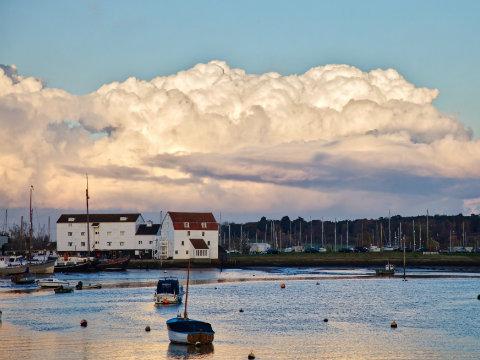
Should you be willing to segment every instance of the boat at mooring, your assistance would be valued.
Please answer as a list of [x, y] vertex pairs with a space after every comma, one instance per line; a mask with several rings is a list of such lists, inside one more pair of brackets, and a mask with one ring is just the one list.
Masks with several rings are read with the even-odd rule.
[[185, 299], [185, 305], [183, 317], [180, 315], [174, 318], [167, 320], [166, 324], [167, 326], [169, 339], [171, 343], [201, 345], [210, 344], [213, 342], [215, 333], [210, 323], [188, 318], [187, 308], [188, 302], [189, 284], [190, 264], [190, 260], [189, 258], [187, 277], [187, 281]]
[[178, 278], [170, 277], [166, 277], [159, 280], [157, 284], [157, 288], [154, 296], [154, 300], [156, 305], [161, 305], [180, 304], [184, 293], [183, 290], [183, 286], [179, 284]]
[[395, 268], [393, 264], [391, 264], [388, 262], [385, 266], [384, 268], [375, 269], [376, 275], [379, 276], [393, 276], [395, 272]]
[[37, 285], [41, 287], [42, 288], [55, 288], [61, 286], [68, 286], [70, 285], [69, 282], [61, 280], [54, 278], [48, 278], [46, 279], [41, 279], [37, 280]]

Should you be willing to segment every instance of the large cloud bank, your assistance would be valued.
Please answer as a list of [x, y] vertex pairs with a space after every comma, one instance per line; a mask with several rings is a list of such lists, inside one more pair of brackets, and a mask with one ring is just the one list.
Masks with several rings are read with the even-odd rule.
[[34, 183], [37, 206], [81, 209], [84, 199], [84, 175], [87, 171], [91, 177], [92, 203], [95, 209], [117, 208], [145, 210], [173, 209], [209, 209], [234, 213], [305, 212], [358, 216], [384, 213], [389, 207], [404, 212], [415, 212], [430, 206], [440, 212], [479, 211], [480, 143], [464, 125], [453, 117], [441, 113], [432, 103], [438, 95], [438, 90], [416, 87], [393, 69], [364, 72], [354, 67], [343, 65], [318, 66], [300, 75], [283, 76], [277, 73], [247, 74], [244, 70], [230, 68], [225, 62], [213, 61], [176, 74], [147, 81], [134, 78], [108, 84], [87, 95], [76, 96], [60, 89], [47, 88], [39, 79], [20, 76], [14, 66], [0, 66], [0, 200], [8, 207], [25, 207], [29, 185]]

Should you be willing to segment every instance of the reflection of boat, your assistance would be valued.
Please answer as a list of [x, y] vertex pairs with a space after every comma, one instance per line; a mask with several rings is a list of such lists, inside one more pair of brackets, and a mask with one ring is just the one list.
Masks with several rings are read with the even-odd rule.
[[18, 274], [13, 275], [11, 279], [12, 282], [16, 284], [21, 285], [31, 284], [35, 283], [35, 277], [29, 273], [27, 271], [26, 273]]
[[56, 294], [71, 293], [74, 291], [74, 287], [69, 285], [64, 286], [62, 285], [60, 286], [55, 288], [54, 291]]
[[197, 358], [197, 355], [203, 355], [212, 353], [214, 351], [214, 347], [212, 343], [202, 345], [198, 346], [193, 345], [189, 345], [170, 343], [168, 347], [167, 354], [169, 357], [178, 358], [188, 358], [190, 354], [193, 358]]
[[55, 288], [61, 286], [67, 286], [70, 284], [66, 281], [59, 280], [55, 278], [49, 278], [47, 279], [42, 279], [37, 281], [37, 283], [40, 287], [45, 288]]
[[165, 277], [164, 279], [160, 279], [157, 284], [157, 288], [154, 296], [155, 304], [160, 305], [178, 304], [182, 302], [183, 291], [183, 287], [179, 283], [178, 279], [173, 277]]
[[103, 259], [98, 262], [95, 266], [96, 270], [103, 271], [120, 271], [125, 270], [128, 265], [130, 258], [128, 257], [121, 257], [123, 258], [109, 259]]
[[213, 342], [215, 333], [212, 328], [210, 323], [191, 319], [188, 318], [187, 311], [189, 286], [190, 260], [189, 260], [187, 276], [187, 282], [185, 300], [185, 308], [183, 317], [179, 315], [175, 318], [169, 319], [166, 323], [170, 342], [184, 344], [190, 344], [199, 345], [210, 344]]
[[393, 264], [391, 264], [388, 262], [385, 266], [385, 268], [383, 268], [375, 269], [376, 275], [379, 276], [393, 276], [395, 272], [395, 268]]
[[94, 283], [92, 284], [90, 283], [86, 285], [84, 285], [82, 281], [79, 281], [75, 287], [78, 290], [98, 289], [101, 289], [102, 287], [102, 285], [98, 283]]

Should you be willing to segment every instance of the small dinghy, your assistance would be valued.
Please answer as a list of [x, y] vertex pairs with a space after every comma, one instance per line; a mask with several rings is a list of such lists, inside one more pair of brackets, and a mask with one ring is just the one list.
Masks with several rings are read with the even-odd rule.
[[55, 278], [46, 278], [48, 279], [43, 279], [37, 280], [37, 284], [42, 288], [55, 288], [61, 286], [69, 286], [69, 284], [67, 281], [59, 280]]
[[395, 268], [393, 264], [391, 264], [388, 262], [385, 266], [385, 268], [380, 268], [375, 270], [377, 276], [393, 276], [395, 272]]
[[190, 260], [189, 260], [187, 276], [187, 280], [185, 300], [185, 308], [183, 317], [179, 315], [177, 317], [170, 319], [166, 322], [170, 342], [180, 344], [203, 345], [213, 343], [215, 331], [212, 328], [210, 323], [197, 320], [189, 319], [187, 314], [187, 310], [189, 286]]
[[74, 291], [74, 287], [72, 286], [65, 286], [61, 285], [61, 286], [55, 288], [54, 291], [57, 294], [72, 293]]

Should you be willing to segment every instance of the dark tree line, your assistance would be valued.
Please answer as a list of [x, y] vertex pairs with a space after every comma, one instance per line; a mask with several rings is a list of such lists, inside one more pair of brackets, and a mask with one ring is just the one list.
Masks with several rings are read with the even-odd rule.
[[221, 224], [220, 242], [227, 248], [244, 251], [250, 242], [266, 242], [277, 248], [282, 248], [299, 245], [304, 246], [324, 247], [337, 250], [347, 247], [347, 238], [349, 247], [368, 247], [372, 245], [381, 247], [391, 245], [398, 246], [404, 242], [408, 248], [422, 249], [429, 250], [447, 249], [451, 246], [470, 246], [476, 248], [480, 245], [480, 215], [465, 216], [460, 214], [451, 216], [443, 215], [429, 216], [427, 228], [427, 216], [403, 217], [399, 215], [374, 219], [363, 219], [331, 221], [323, 221], [323, 232], [322, 228], [322, 220], [317, 219], [308, 221], [300, 217], [291, 220], [287, 215], [279, 219], [269, 219], [262, 217], [258, 222], [236, 223], [225, 223]]

